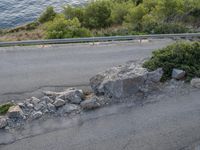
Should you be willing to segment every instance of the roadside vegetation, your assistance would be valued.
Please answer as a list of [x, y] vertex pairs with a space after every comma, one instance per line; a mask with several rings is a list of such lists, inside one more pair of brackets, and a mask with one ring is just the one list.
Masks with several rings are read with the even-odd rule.
[[0, 105], [0, 115], [2, 115], [6, 114], [10, 107], [14, 105], [11, 103], [8, 103]]
[[162, 78], [163, 81], [170, 79], [171, 77], [172, 72], [173, 68], [181, 69], [182, 70], [186, 71], [187, 79], [185, 80], [189, 81], [193, 78], [196, 77], [200, 77], [200, 42], [179, 42], [168, 46], [165, 48], [157, 50], [153, 52], [153, 56], [147, 61], [142, 65], [146, 68], [147, 68], [152, 71], [152, 70], [156, 70], [158, 68], [163, 68], [164, 74]]
[[78, 6], [74, 7], [69, 5], [63, 6], [63, 11], [60, 13], [55, 12], [51, 6], [46, 9], [36, 21], [20, 27], [13, 29], [0, 31], [0, 41], [10, 40], [15, 39], [15, 40], [32, 39], [39, 39], [66, 38], [81, 37], [98, 36], [128, 35], [141, 34], [153, 34], [176, 33], [180, 33], [193, 32], [200, 27], [200, 1], [196, 0], [150, 0], [96, 0], [82, 6]]

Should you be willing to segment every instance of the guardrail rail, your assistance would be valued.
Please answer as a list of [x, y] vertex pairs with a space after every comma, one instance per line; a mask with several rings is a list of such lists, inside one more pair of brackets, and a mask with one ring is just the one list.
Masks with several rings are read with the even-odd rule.
[[36, 45], [53, 44], [59, 44], [76, 43], [93, 42], [97, 42], [114, 41], [131, 40], [139, 40], [151, 38], [154, 39], [170, 38], [174, 39], [181, 38], [200, 38], [200, 33], [183, 33], [181, 34], [160, 34], [142, 35], [138, 35], [122, 36], [118, 36], [102, 37], [98, 37], [80, 38], [76, 38], [58, 39], [40, 40], [30, 40], [24, 41], [4, 42], [0, 42], [0, 46], [8, 46], [25, 45]]

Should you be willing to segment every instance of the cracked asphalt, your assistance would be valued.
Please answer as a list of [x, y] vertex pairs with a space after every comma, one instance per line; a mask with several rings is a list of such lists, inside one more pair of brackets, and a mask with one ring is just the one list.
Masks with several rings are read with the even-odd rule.
[[[32, 96], [36, 96], [36, 94], [41, 92], [44, 88], [52, 88], [54, 91], [53, 87], [83, 86], [88, 85], [91, 77], [97, 73], [115, 65], [118, 65], [130, 60], [138, 59], [142, 59], [150, 56], [152, 51], [158, 48], [163, 47], [174, 41], [167, 39], [161, 40], [151, 40], [150, 42], [146, 42], [140, 43], [136, 41], [112, 42], [90, 44], [79, 44], [57, 45], [36, 46], [12, 47], [0, 47], [0, 102], [16, 99], [21, 99]], [[37, 90], [37, 93], [33, 92]]]
[[[109, 106], [89, 112], [87, 112], [70, 119], [64, 118], [59, 118], [38, 122], [24, 128], [22, 132], [15, 133], [17, 139], [13, 140], [11, 144], [3, 145], [0, 148], [2, 150], [181, 150], [194, 142], [199, 141], [200, 139], [200, 89], [189, 89], [189, 92], [183, 94], [180, 92], [175, 92], [175, 94], [169, 95], [167, 93], [165, 97], [155, 96], [153, 100], [158, 99], [154, 102], [141, 104], [128, 103]], [[0, 136], [0, 141], [6, 137], [4, 136]], [[189, 149], [193, 150], [197, 149]]]

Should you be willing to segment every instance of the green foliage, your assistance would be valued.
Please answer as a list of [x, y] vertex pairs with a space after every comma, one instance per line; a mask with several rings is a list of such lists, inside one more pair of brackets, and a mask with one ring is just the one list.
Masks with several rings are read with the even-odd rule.
[[119, 2], [121, 3], [117, 2], [118, 3], [114, 2], [112, 5], [112, 10], [111, 14], [112, 22], [115, 24], [122, 24], [125, 18], [125, 15], [126, 17], [128, 13], [131, 8], [135, 7], [134, 3], [133, 3], [129, 1], [127, 2]]
[[103, 0], [96, 0], [98, 1], [94, 1], [88, 4], [85, 9], [84, 22], [84, 26], [91, 29], [96, 28], [104, 28], [110, 26], [111, 22], [111, 18], [110, 20], [111, 14], [111, 6], [109, 1]]
[[65, 38], [82, 37], [86, 37], [91, 36], [91, 35], [90, 31], [85, 28], [82, 28], [80, 23], [78, 19], [76, 18], [69, 20], [71, 19], [66, 20], [64, 15], [60, 14], [55, 17], [53, 21], [49, 21], [49, 22], [45, 24], [45, 28], [48, 40], [49, 39], [56, 39]]
[[134, 30], [141, 31], [143, 30], [143, 28], [141, 24], [143, 18], [148, 12], [148, 10], [142, 5], [137, 6], [139, 7], [135, 7], [131, 9], [126, 17], [126, 22], [127, 22], [131, 25]]
[[163, 81], [164, 81], [171, 78], [171, 74], [174, 67], [175, 68], [181, 69], [186, 71], [187, 75], [187, 80], [189, 80], [194, 77], [200, 77], [200, 42], [179, 42], [181, 43], [176, 43], [159, 50], [154, 51], [153, 54], [153, 55], [150, 60], [146, 61], [143, 65], [144, 67], [149, 69], [150, 70], [154, 70], [161, 67], [164, 71]]
[[55, 18], [56, 14], [56, 12], [55, 12], [53, 7], [52, 6], [48, 6], [50, 7], [46, 7], [48, 8], [44, 11], [46, 12], [43, 12], [39, 18], [38, 17], [38, 21], [41, 23], [44, 23], [50, 21], [51, 21]]
[[162, 24], [158, 24], [154, 29], [154, 33], [157, 34], [166, 34], [181, 33], [186, 33], [190, 31], [188, 28], [181, 24], [171, 23], [172, 24], [164, 23]]
[[14, 105], [12, 103], [8, 103], [6, 104], [0, 105], [0, 115], [3, 115], [7, 113], [8, 109], [12, 106]]
[[69, 5], [68, 5], [64, 7], [64, 11], [63, 12], [66, 18], [69, 19], [78, 18], [78, 19], [82, 24], [84, 20], [85, 9], [82, 7], [73, 7]]

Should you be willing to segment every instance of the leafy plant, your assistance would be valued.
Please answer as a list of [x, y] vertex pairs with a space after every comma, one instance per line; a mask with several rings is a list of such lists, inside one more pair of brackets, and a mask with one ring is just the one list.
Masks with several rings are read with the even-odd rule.
[[50, 21], [54, 19], [56, 15], [56, 12], [55, 12], [53, 7], [51, 6], [47, 7], [46, 9], [41, 15], [38, 19], [38, 20], [40, 23], [44, 23]]
[[154, 70], [161, 67], [164, 71], [164, 74], [162, 80], [164, 81], [171, 78], [171, 75], [173, 68], [177, 68], [186, 71], [187, 75], [187, 80], [189, 80], [194, 77], [200, 77], [200, 42], [180, 42], [168, 46], [165, 48], [157, 50], [153, 52], [153, 56], [147, 61], [143, 64], [144, 67], [150, 70]]
[[6, 103], [8, 104], [4, 104], [0, 105], [0, 115], [2, 115], [6, 114], [10, 107], [14, 105], [11, 103]]
[[105, 0], [104, 1], [100, 0], [99, 0], [92, 2], [87, 5], [85, 9], [84, 23], [83, 25], [91, 29], [96, 28], [104, 28], [110, 26], [111, 22], [111, 6], [109, 2]]
[[66, 19], [64, 15], [62, 14], [60, 14], [55, 17], [53, 21], [50, 21], [45, 24], [46, 36], [49, 39], [58, 39], [65, 38], [82, 37], [86, 37], [91, 36], [91, 34], [89, 30], [85, 28], [81, 27], [81, 25], [78, 19], [77, 18], [71, 19]]

